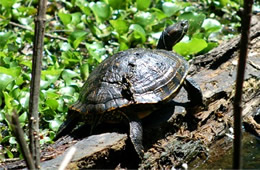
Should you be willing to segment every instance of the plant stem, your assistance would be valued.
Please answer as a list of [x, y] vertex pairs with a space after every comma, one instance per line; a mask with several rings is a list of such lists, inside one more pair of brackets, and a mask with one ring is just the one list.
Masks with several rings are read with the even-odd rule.
[[242, 91], [244, 78], [246, 62], [248, 50], [248, 45], [250, 29], [251, 17], [252, 10], [253, 0], [244, 0], [244, 8], [242, 20], [242, 28], [240, 46], [240, 51], [239, 56], [237, 73], [236, 82], [236, 91], [234, 101], [234, 131], [233, 152], [233, 169], [241, 169], [242, 165], [241, 159], [241, 155], [242, 143], [241, 144], [242, 138], [242, 128], [241, 130], [242, 124], [242, 109], [241, 105]]

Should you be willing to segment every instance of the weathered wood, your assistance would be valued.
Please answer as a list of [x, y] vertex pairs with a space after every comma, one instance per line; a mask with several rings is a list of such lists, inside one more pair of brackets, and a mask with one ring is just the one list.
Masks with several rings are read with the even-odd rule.
[[[204, 96], [205, 108], [189, 108], [186, 91], [182, 89], [178, 95], [174, 100], [172, 107], [163, 109], [143, 120], [144, 126], [144, 142], [145, 151], [143, 160], [140, 162], [134, 158], [138, 157], [135, 153], [131, 143], [125, 134], [128, 132], [128, 128], [105, 126], [99, 127], [97, 139], [91, 136], [86, 139], [79, 134], [80, 129], [65, 137], [57, 141], [56, 143], [45, 148], [42, 153], [42, 164], [51, 165], [52, 163], [45, 163], [56, 157], [61, 161], [60, 154], [64, 154], [68, 148], [76, 143], [80, 143], [84, 140], [93, 139], [92, 143], [97, 144], [99, 138], [103, 132], [116, 131], [121, 132], [105, 134], [107, 140], [111, 140], [113, 135], [119, 135], [116, 141], [123, 141], [117, 148], [119, 142], [109, 145], [105, 150], [100, 150], [92, 145], [91, 149], [96, 150], [91, 154], [81, 154], [81, 159], [72, 161], [69, 167], [70, 169], [79, 168], [144, 168], [151, 169], [179, 167], [186, 163], [190, 163], [195, 159], [204, 161], [207, 158], [209, 150], [214, 153], [214, 146], [229, 148], [232, 144], [232, 131], [230, 131], [233, 125], [233, 111], [234, 89], [236, 75], [237, 59], [237, 51], [238, 37], [221, 45], [217, 48], [207, 54], [205, 58], [201, 56], [194, 61], [194, 65], [190, 76], [200, 85]], [[251, 44], [249, 52], [244, 85], [243, 108], [243, 123], [249, 125], [247, 129], [251, 131], [259, 132], [259, 116], [256, 115], [260, 108], [260, 50], [260, 18], [254, 18], [252, 22], [254, 25], [251, 31]], [[88, 151], [90, 147], [87, 141], [86, 146], [80, 150]], [[83, 127], [83, 134], [87, 132]], [[113, 148], [117, 147], [116, 152]], [[59, 161], [54, 164], [58, 165]], [[189, 168], [193, 168], [191, 164]], [[120, 133], [125, 135], [120, 136]]]

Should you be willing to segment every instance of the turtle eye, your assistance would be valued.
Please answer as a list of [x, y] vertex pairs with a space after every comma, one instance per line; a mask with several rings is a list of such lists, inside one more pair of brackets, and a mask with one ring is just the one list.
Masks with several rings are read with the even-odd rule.
[[185, 27], [186, 26], [186, 22], [184, 21], [182, 21], [181, 24], [182, 27]]

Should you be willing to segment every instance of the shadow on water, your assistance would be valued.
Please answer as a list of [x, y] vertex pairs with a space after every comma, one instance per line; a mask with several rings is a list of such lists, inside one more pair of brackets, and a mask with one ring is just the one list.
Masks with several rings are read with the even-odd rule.
[[[259, 169], [260, 167], [260, 139], [246, 132], [244, 132], [243, 135], [243, 147], [242, 151], [243, 169]], [[232, 148], [225, 152], [225, 154], [221, 155], [217, 160], [216, 157], [209, 158], [205, 163], [195, 168], [202, 169], [231, 169], [232, 167]]]

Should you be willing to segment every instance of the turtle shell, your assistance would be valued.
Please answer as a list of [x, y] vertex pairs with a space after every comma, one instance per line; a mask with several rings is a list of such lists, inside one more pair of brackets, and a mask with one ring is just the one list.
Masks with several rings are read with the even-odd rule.
[[80, 95], [78, 101], [72, 105], [71, 109], [85, 114], [92, 113], [102, 114], [102, 113], [125, 107], [136, 105], [155, 104], [162, 102], [166, 102], [173, 98], [177, 93], [187, 74], [189, 66], [188, 62], [180, 56], [175, 53], [166, 50], [134, 49], [124, 51], [120, 52], [106, 59], [94, 69], [81, 89]]

